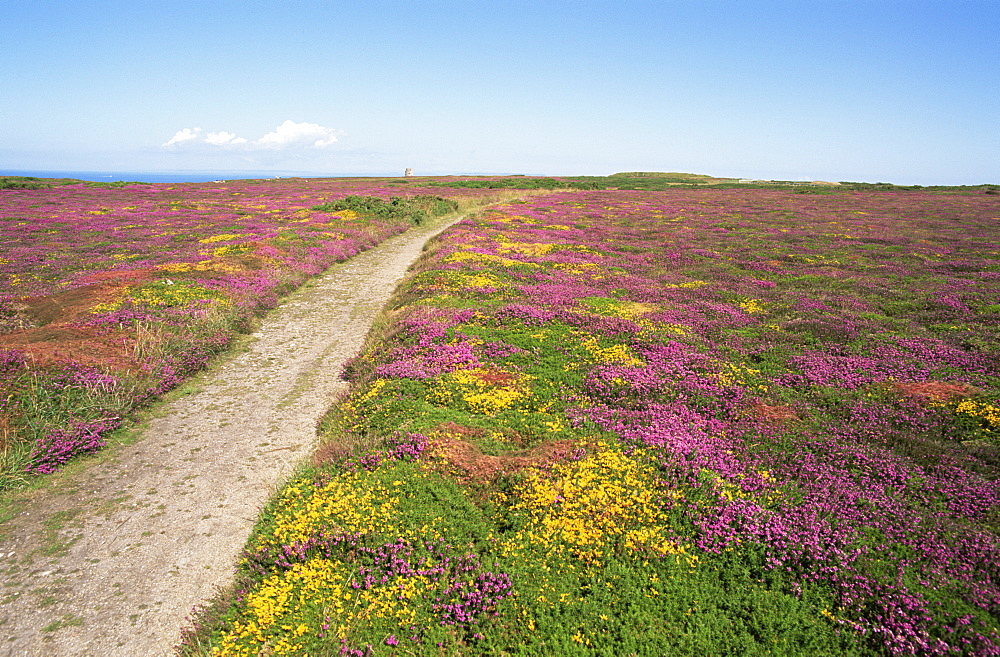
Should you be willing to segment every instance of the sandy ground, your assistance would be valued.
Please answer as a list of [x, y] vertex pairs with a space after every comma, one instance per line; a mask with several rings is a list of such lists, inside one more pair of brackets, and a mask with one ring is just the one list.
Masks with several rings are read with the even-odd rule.
[[252, 336], [247, 349], [201, 377], [197, 392], [170, 402], [136, 442], [33, 500], [22, 513], [0, 527], [0, 655], [170, 656], [191, 609], [229, 582], [239, 554], [263, 504], [314, 445], [316, 423], [345, 385], [338, 377], [342, 363], [358, 352], [373, 320], [427, 240], [446, 226], [441, 223], [414, 229], [327, 271], [284, 301]]

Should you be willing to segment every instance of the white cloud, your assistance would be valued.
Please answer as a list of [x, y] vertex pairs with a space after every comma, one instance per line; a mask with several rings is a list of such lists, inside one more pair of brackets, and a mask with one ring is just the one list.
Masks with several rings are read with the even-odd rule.
[[267, 150], [322, 149], [335, 143], [340, 135], [340, 131], [313, 123], [286, 120], [272, 131], [254, 141], [250, 141], [231, 132], [223, 130], [208, 133], [201, 139], [201, 128], [185, 128], [179, 131], [168, 141], [162, 144], [162, 148], [174, 150], [181, 144], [187, 147], [204, 144], [216, 147], [226, 147], [239, 146], [244, 150]]
[[287, 119], [273, 131], [265, 135], [254, 143], [267, 148], [277, 149], [292, 146], [303, 146], [315, 148], [323, 148], [336, 142], [338, 137], [338, 131], [312, 123], [303, 122], [297, 123]]
[[235, 145], [247, 143], [246, 138], [238, 137], [233, 133], [222, 131], [218, 132], [208, 133], [205, 139], [206, 143], [218, 146], [229, 144]]
[[200, 128], [184, 128], [184, 129], [177, 131], [173, 137], [161, 146], [169, 148], [181, 143], [188, 142], [197, 138], [201, 130]]

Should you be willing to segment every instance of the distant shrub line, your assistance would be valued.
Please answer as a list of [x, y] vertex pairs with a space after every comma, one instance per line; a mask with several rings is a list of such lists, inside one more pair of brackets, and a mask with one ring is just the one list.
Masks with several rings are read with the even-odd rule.
[[458, 204], [454, 201], [437, 196], [423, 195], [412, 197], [391, 197], [387, 200], [374, 196], [351, 195], [339, 200], [315, 206], [313, 210], [326, 212], [351, 211], [366, 216], [394, 221], [404, 220], [418, 226], [430, 217], [441, 216], [457, 210]]
[[511, 176], [493, 178], [446, 180], [430, 182], [422, 181], [404, 182], [431, 187], [481, 189], [548, 189], [661, 191], [669, 189], [755, 189], [759, 188], [789, 190], [804, 194], [833, 194], [857, 191], [920, 191], [1000, 193], [1000, 185], [988, 184], [965, 186], [936, 185], [932, 186], [910, 185], [898, 185], [890, 183], [842, 182], [836, 185], [818, 184], [796, 181], [758, 181], [742, 183], [732, 179], [721, 179], [680, 174], [675, 175], [634, 172], [613, 174], [609, 176], [545, 177]]

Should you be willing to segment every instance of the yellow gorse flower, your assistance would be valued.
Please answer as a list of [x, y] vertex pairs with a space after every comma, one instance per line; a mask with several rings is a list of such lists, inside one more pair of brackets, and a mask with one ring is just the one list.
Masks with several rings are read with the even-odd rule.
[[757, 314], [765, 312], [765, 306], [760, 300], [754, 299], [748, 299], [739, 303], [740, 308], [750, 314]]
[[508, 214], [498, 211], [492, 211], [487, 214], [485, 218], [487, 221], [491, 221], [505, 223], [513, 223], [538, 224], [537, 220], [521, 215], [516, 215]]
[[240, 616], [212, 650], [213, 657], [249, 657], [263, 654], [284, 655], [304, 655], [304, 641], [319, 632], [319, 624], [310, 611], [319, 608], [332, 619], [325, 633], [337, 639], [347, 638], [350, 631], [386, 618], [401, 627], [413, 623], [417, 614], [411, 601], [434, 586], [427, 577], [420, 576], [400, 577], [369, 589], [355, 589], [349, 586], [355, 571], [352, 566], [333, 559], [315, 558], [293, 566], [288, 570], [268, 577], [247, 596]]
[[1000, 407], [993, 404], [973, 401], [969, 400], [964, 400], [957, 405], [955, 409], [956, 414], [962, 414], [981, 418], [985, 420], [993, 427], [1000, 428]]
[[667, 284], [663, 285], [664, 288], [669, 289], [695, 289], [709, 284], [704, 281], [698, 280], [677, 284]]
[[646, 315], [659, 310], [659, 305], [602, 297], [591, 297], [581, 300], [590, 312], [604, 316], [615, 317], [635, 321]]
[[512, 408], [517, 402], [530, 398], [532, 393], [529, 386], [534, 377], [497, 368], [471, 368], [473, 369], [457, 370], [445, 375], [428, 396], [429, 402], [447, 405], [460, 399], [475, 413], [491, 416], [502, 410]]
[[176, 283], [168, 279], [158, 283], [129, 290], [111, 302], [96, 305], [89, 311], [94, 314], [117, 311], [127, 302], [148, 306], [173, 307], [184, 307], [196, 302], [208, 302], [225, 306], [230, 304], [229, 300], [224, 297], [223, 293], [190, 283]]
[[234, 272], [241, 271], [242, 268], [238, 265], [230, 262], [208, 259], [199, 261], [194, 263], [182, 262], [162, 264], [156, 267], [159, 270], [172, 273], [178, 273], [194, 271], [213, 271]]
[[248, 236], [243, 234], [220, 234], [204, 238], [199, 240], [199, 243], [208, 244], [239, 239]]
[[343, 221], [353, 220], [361, 216], [359, 213], [353, 210], [346, 209], [344, 210], [338, 210], [333, 212], [331, 215]]
[[530, 256], [542, 256], [546, 255], [555, 249], [557, 245], [550, 243], [535, 243], [513, 242], [507, 242], [497, 248], [500, 253], [515, 253]]
[[669, 519], [663, 509], [665, 500], [681, 498], [681, 492], [658, 487], [653, 466], [642, 462], [642, 452], [628, 456], [601, 442], [596, 452], [578, 461], [557, 464], [547, 471], [531, 470], [513, 492], [510, 510], [526, 515], [527, 525], [504, 543], [505, 552], [514, 553], [522, 543], [531, 543], [560, 553], [565, 552], [588, 564], [597, 565], [611, 553], [629, 553], [637, 549], [660, 557], [671, 555], [684, 560], [693, 567], [698, 559], [671, 539]]
[[505, 266], [514, 266], [523, 265], [531, 267], [539, 267], [537, 263], [515, 260], [492, 254], [485, 254], [469, 251], [456, 251], [444, 258], [443, 262], [448, 263], [469, 262], [487, 264], [495, 264]]
[[307, 482], [300, 482], [289, 486], [282, 492], [275, 515], [273, 530], [269, 534], [268, 541], [276, 545], [304, 542], [318, 533], [371, 533], [388, 523], [398, 503], [398, 499], [393, 492], [378, 483], [368, 471], [340, 473], [323, 486], [317, 487]]
[[616, 344], [609, 347], [600, 347], [595, 338], [591, 337], [582, 339], [581, 344], [584, 348], [596, 362], [603, 364], [615, 364], [633, 367], [644, 367], [646, 363], [632, 354], [628, 346], [623, 344]]
[[211, 252], [212, 257], [219, 258], [235, 254], [242, 254], [246, 253], [253, 248], [252, 245], [244, 244], [238, 244], [234, 245], [229, 245], [213, 249]]
[[762, 370], [749, 367], [745, 365], [737, 363], [716, 361], [716, 364], [720, 366], [721, 371], [715, 376], [721, 385], [733, 385], [750, 386], [750, 389], [762, 392], [769, 390], [766, 385], [749, 385], [753, 380], [761, 375]]
[[608, 276], [608, 270], [594, 263], [552, 263], [552, 267], [575, 276], [585, 276], [591, 280], [602, 280]]
[[450, 289], [457, 290], [464, 288], [472, 288], [477, 289], [493, 287], [503, 287], [503, 283], [498, 277], [487, 271], [465, 273], [467, 272], [451, 272], [449, 277]]

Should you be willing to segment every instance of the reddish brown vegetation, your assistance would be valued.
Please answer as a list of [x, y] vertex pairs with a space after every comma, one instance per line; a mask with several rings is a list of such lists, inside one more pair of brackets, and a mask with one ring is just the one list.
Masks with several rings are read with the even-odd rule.
[[496, 456], [483, 454], [477, 446], [469, 441], [449, 436], [432, 439], [432, 452], [434, 456], [444, 461], [460, 483], [488, 483], [503, 475], [510, 475], [526, 468], [538, 468], [566, 458], [572, 453], [576, 445], [575, 441], [565, 440], [545, 442], [521, 453]]
[[784, 424], [786, 421], [799, 419], [795, 412], [790, 406], [784, 405], [769, 405], [762, 402], [757, 402], [751, 407], [755, 416], [767, 422], [775, 424]]
[[954, 383], [934, 381], [926, 382], [900, 382], [892, 384], [893, 390], [929, 403], [943, 403], [969, 396], [975, 393], [976, 389], [966, 383]]
[[[514, 374], [500, 370], [494, 369], [489, 369], [478, 373], [477, 378], [486, 385], [502, 385], [511, 384], [519, 380]], [[459, 425], [452, 425], [457, 427]]]
[[134, 332], [99, 330], [81, 325], [95, 306], [116, 300], [127, 287], [156, 278], [152, 270], [95, 273], [86, 278], [87, 285], [60, 293], [25, 299], [18, 304], [18, 309], [33, 326], [0, 335], [0, 349], [17, 349], [36, 365], [42, 366], [71, 361], [86, 365], [98, 365], [120, 370], [132, 370], [138, 367], [131, 355], [134, 341]]

